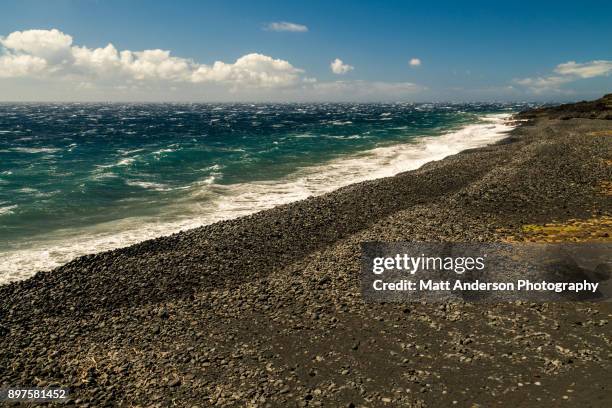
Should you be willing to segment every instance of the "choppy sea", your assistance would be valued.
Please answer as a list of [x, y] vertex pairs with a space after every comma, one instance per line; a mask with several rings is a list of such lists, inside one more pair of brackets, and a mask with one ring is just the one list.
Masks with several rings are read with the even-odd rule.
[[48, 270], [81, 255], [112, 249], [186, 229], [244, 215], [285, 203], [324, 193], [354, 182], [394, 175], [469, 148], [486, 145], [501, 139], [512, 127], [503, 120], [512, 113], [528, 106], [517, 104], [77, 104], [6, 104], [0, 104], [0, 284], [28, 277], [39, 270]]

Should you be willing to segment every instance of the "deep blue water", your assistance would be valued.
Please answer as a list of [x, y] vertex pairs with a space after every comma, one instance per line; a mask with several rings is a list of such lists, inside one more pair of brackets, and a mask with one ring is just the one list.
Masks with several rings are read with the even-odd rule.
[[[482, 121], [482, 115], [517, 110], [521, 106], [493, 104], [193, 104], [0, 104], [0, 284], [3, 271], [16, 276], [29, 269], [54, 266], [84, 252], [107, 249], [175, 230], [241, 214], [322, 192], [351, 181], [367, 178], [372, 166], [398, 165], [391, 156], [369, 162], [370, 154], [361, 169], [352, 159], [378, 148], [383, 156], [391, 154], [384, 148], [415, 143], [424, 138], [442, 135]], [[61, 249], [93, 237], [98, 240], [66, 254]], [[421, 161], [427, 156], [427, 151], [413, 154]], [[141, 233], [115, 234], [131, 229], [145, 231]]]

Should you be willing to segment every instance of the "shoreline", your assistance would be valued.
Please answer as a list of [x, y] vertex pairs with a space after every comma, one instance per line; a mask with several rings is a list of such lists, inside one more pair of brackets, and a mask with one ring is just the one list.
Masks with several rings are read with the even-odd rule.
[[450, 303], [364, 304], [359, 291], [360, 242], [370, 241], [495, 242], [499, 241], [610, 240], [608, 225], [612, 216], [612, 197], [606, 184], [612, 177], [611, 98], [609, 94], [594, 115], [580, 104], [520, 113], [521, 124], [497, 144], [467, 150], [395, 176], [348, 185], [330, 193], [104, 253], [81, 257], [55, 270], [0, 287], [0, 365], [8, 368], [0, 374], [1, 385], [20, 385], [33, 379], [39, 387], [57, 383], [71, 388], [75, 404], [105, 404], [253, 406], [323, 405], [340, 406], [449, 406], [494, 405], [502, 395], [505, 405], [535, 406], [563, 404], [603, 406], [609, 405], [609, 345], [606, 341], [612, 309], [610, 303]]
[[[351, 184], [393, 176], [400, 173], [416, 169], [429, 162], [438, 160], [466, 149], [493, 144], [505, 137], [513, 127], [510, 113], [490, 113], [479, 116], [477, 121], [457, 127], [435, 136], [421, 136], [398, 144], [386, 145], [343, 156], [327, 162], [300, 169], [279, 179], [258, 181], [231, 185], [220, 185], [204, 183], [203, 191], [189, 193], [189, 195], [209, 195], [218, 190], [222, 191], [217, 197], [207, 198], [201, 203], [196, 200], [197, 204], [208, 207], [199, 209], [200, 213], [160, 222], [154, 217], [142, 219], [120, 219], [77, 229], [75, 238], [61, 230], [40, 238], [33, 237], [27, 247], [14, 247], [0, 255], [0, 285], [29, 278], [39, 272], [49, 272], [80, 257], [122, 248], [153, 239], [270, 209], [277, 206], [329, 193]], [[185, 213], [193, 212], [186, 207], [194, 199], [187, 196], [167, 208], [169, 212], [177, 214], [181, 205]]]

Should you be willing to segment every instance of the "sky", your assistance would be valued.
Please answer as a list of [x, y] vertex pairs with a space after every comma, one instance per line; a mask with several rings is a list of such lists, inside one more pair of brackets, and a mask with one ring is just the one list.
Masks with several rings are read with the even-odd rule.
[[612, 91], [612, 2], [608, 1], [464, 1], [261, 1], [21, 0], [0, 0], [0, 101], [252, 101], [299, 102], [322, 101], [568, 101], [596, 98]]

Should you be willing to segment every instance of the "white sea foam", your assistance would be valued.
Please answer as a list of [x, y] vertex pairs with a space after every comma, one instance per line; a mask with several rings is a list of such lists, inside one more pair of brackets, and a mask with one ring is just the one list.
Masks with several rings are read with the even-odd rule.
[[[129, 158], [125, 158], [118, 161], [114, 166], [127, 166], [133, 163], [137, 159], [130, 157]], [[104, 166], [99, 166], [102, 167]]]
[[154, 155], [161, 155], [165, 153], [168, 153], [176, 151], [176, 149], [168, 148], [164, 149], [161, 149], [152, 153]]
[[124, 149], [119, 149], [118, 152], [123, 155], [131, 154], [134, 153], [143, 151], [146, 149], [139, 148], [137, 149], [126, 150]]
[[[105, 172], [101, 172], [100, 170], [95, 170], [93, 176], [92, 174], [91, 179], [98, 180], [100, 180], [119, 177], [117, 174]], [[108, 167], [110, 166], [105, 166]]]
[[167, 186], [167, 185], [159, 183], [150, 182], [133, 180], [129, 180], [125, 182], [127, 185], [139, 187], [146, 189], [149, 189], [159, 191], [167, 191], [171, 189]]
[[50, 148], [46, 147], [34, 148], [20, 147], [17, 147], [9, 149], [11, 151], [23, 153], [35, 154], [40, 153], [52, 153], [56, 152], [60, 150], [59, 148]]
[[[502, 139], [513, 126], [504, 120], [510, 115], [488, 115], [483, 123], [470, 125], [456, 131], [437, 136], [419, 138], [410, 143], [381, 147], [331, 161], [321, 165], [303, 168], [282, 179], [225, 185], [216, 184], [214, 175], [194, 184], [186, 196], [164, 209], [159, 216], [154, 218], [132, 217], [93, 226], [76, 231], [68, 229], [48, 234], [42, 239], [22, 244], [0, 254], [0, 284], [29, 277], [38, 270], [49, 270], [84, 254], [99, 252], [133, 244], [144, 240], [219, 221], [249, 214], [283, 204], [328, 192], [351, 183], [390, 176], [406, 171], [415, 169], [430, 161], [438, 160], [466, 149], [487, 145]], [[160, 187], [152, 183], [139, 182], [141, 187], [150, 188]], [[9, 212], [13, 208], [2, 207], [0, 211]]]
[[[12, 211], [18, 207], [17, 205], [10, 205], [8, 206], [0, 206], [0, 216], [14, 213], [14, 211]], [[1, 269], [0, 272], [0, 285], [2, 282]], [[0, 265], [1, 267], [1, 263]]]

